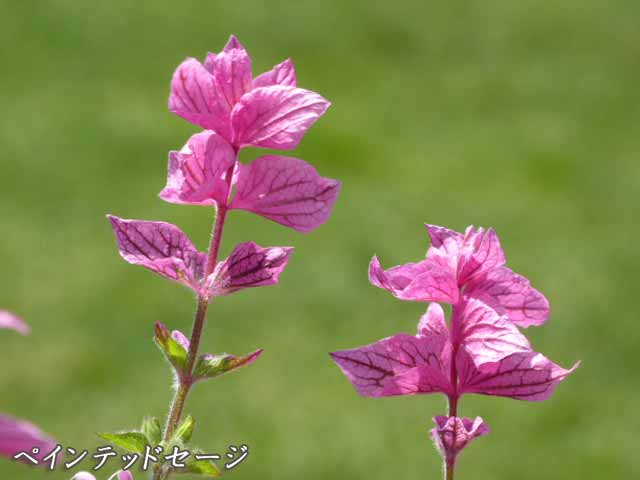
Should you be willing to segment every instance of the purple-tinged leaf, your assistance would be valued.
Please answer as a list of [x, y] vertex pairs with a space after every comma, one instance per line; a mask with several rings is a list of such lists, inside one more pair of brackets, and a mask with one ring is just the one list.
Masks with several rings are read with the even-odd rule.
[[293, 249], [292, 247], [261, 247], [253, 242], [246, 242], [236, 246], [228, 258], [217, 265], [215, 271], [208, 277], [206, 289], [211, 297], [226, 295], [243, 289], [277, 284], [281, 273], [286, 266]]
[[0, 310], [0, 329], [10, 329], [15, 331], [23, 335], [27, 335], [30, 333], [30, 329], [28, 325], [20, 318], [14, 314], [8, 311]]
[[557, 365], [541, 354], [532, 351], [515, 353], [495, 363], [487, 363], [476, 368], [466, 352], [461, 350], [458, 356], [457, 362], [459, 374], [459, 385], [460, 393], [474, 393], [486, 395], [507, 397], [519, 400], [534, 401], [541, 401], [546, 400], [561, 381], [578, 367], [580, 362], [576, 363], [571, 369], [567, 370]]
[[410, 263], [392, 268], [386, 271], [382, 269], [376, 255], [371, 260], [369, 271], [369, 280], [375, 286], [390, 291], [393, 295], [402, 300], [429, 302], [444, 302], [453, 304], [457, 302], [459, 293], [457, 284], [452, 274], [428, 259], [418, 263]]
[[334, 352], [330, 354], [332, 358], [351, 382], [360, 395], [368, 397], [377, 397], [441, 392], [447, 394], [451, 389], [448, 377], [449, 366], [443, 354], [445, 346], [443, 339], [435, 337], [423, 337], [419, 338], [405, 334], [397, 334], [369, 345], [354, 349]]
[[232, 142], [236, 147], [251, 146], [288, 150], [296, 147], [305, 133], [328, 108], [330, 103], [318, 94], [307, 90], [291, 87], [277, 85], [266, 87], [259, 87], [244, 95], [234, 108], [231, 114], [232, 129], [234, 133]]
[[197, 381], [217, 377], [226, 373], [251, 364], [256, 361], [263, 351], [263, 349], [258, 349], [246, 355], [238, 356], [230, 354], [213, 355], [209, 354], [201, 355], [198, 359], [194, 368], [194, 380]]
[[301, 160], [289, 157], [270, 155], [260, 157], [250, 164], [240, 168], [237, 181], [237, 190], [230, 208], [250, 211], [301, 232], [311, 231], [326, 221], [330, 215], [340, 188], [338, 181], [320, 176], [312, 166]]
[[457, 342], [465, 348], [476, 367], [486, 363], [496, 362], [516, 352], [527, 352], [531, 350], [528, 340], [508, 318], [499, 314], [495, 310], [476, 298], [470, 298], [464, 297], [461, 302], [453, 307], [452, 324], [454, 326], [453, 341]]
[[296, 87], [296, 76], [294, 66], [291, 59], [288, 59], [273, 67], [273, 69], [260, 75], [253, 80], [253, 88], [277, 85]]
[[177, 227], [169, 223], [137, 220], [128, 220], [108, 215], [117, 240], [121, 256], [129, 263], [142, 266], [166, 278], [188, 286], [198, 293], [200, 286], [200, 280], [203, 274], [206, 255], [197, 251], [186, 235]]
[[528, 280], [505, 267], [499, 267], [488, 272], [484, 275], [471, 281], [465, 293], [480, 298], [498, 309], [503, 309], [508, 316], [510, 321], [521, 327], [528, 327], [532, 325], [541, 325], [546, 321], [549, 315], [549, 305], [545, 296], [531, 286]]
[[169, 99], [169, 110], [188, 121], [205, 129], [213, 130], [229, 141], [231, 136], [230, 123], [230, 110], [226, 108], [217, 91], [213, 75], [205, 69], [201, 63], [193, 58], [188, 58], [178, 66], [173, 76], [171, 84], [171, 91]]
[[213, 131], [209, 130], [192, 136], [184, 147], [179, 151], [170, 151], [169, 156], [168, 175], [166, 187], [160, 192], [160, 198], [168, 202], [178, 204], [205, 205], [226, 205], [231, 182], [227, 182], [227, 175], [236, 163], [236, 155], [232, 147], [219, 135]]
[[[56, 447], [56, 442], [34, 425], [27, 421], [14, 418], [6, 415], [0, 414], [0, 455], [12, 458], [17, 454], [21, 452], [25, 452], [40, 460]], [[37, 448], [40, 450], [35, 454], [31, 453], [33, 448]]]
[[466, 418], [439, 416], [432, 418], [436, 426], [430, 432], [436, 447], [444, 459], [450, 464], [455, 463], [456, 458], [463, 449], [472, 441], [476, 438], [485, 435], [489, 433], [489, 429], [480, 416], [473, 420]]
[[252, 62], [246, 50], [235, 36], [231, 35], [223, 51], [217, 54], [208, 54], [204, 67], [207, 71], [213, 75], [215, 87], [221, 107], [227, 112], [231, 111], [240, 98], [252, 88]]

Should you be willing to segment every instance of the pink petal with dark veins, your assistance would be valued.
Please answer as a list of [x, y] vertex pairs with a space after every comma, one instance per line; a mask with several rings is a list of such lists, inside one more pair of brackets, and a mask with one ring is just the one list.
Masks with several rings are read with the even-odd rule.
[[172, 151], [169, 155], [168, 177], [166, 186], [160, 193], [160, 198], [168, 202], [178, 204], [207, 205], [226, 205], [229, 193], [229, 184], [226, 180], [226, 175], [234, 165], [236, 161], [236, 155], [232, 147], [219, 135], [213, 131], [209, 130], [192, 136], [184, 147], [179, 151]]
[[418, 337], [436, 336], [444, 339], [448, 339], [449, 333], [445, 318], [444, 312], [441, 306], [437, 303], [431, 303], [428, 308], [426, 313], [420, 319], [418, 327]]
[[289, 157], [270, 155], [260, 157], [249, 165], [240, 167], [237, 183], [237, 190], [230, 208], [250, 211], [301, 232], [311, 231], [326, 221], [330, 215], [340, 188], [338, 181], [320, 176], [312, 166], [301, 160]]
[[230, 109], [225, 108], [224, 103], [216, 89], [213, 75], [206, 70], [200, 62], [193, 58], [189, 58], [178, 66], [173, 76], [171, 84], [171, 91], [169, 99], [169, 110], [188, 121], [205, 129], [213, 130], [229, 141], [231, 134], [229, 123], [230, 119]]
[[430, 238], [431, 244], [427, 252], [426, 258], [435, 262], [444, 268], [449, 269], [455, 275], [457, 274], [458, 262], [463, 241], [464, 236], [455, 231], [440, 226], [425, 224], [428, 234]]
[[260, 75], [253, 80], [253, 88], [276, 85], [296, 87], [296, 78], [294, 66], [291, 59], [288, 59], [273, 67], [273, 69]]
[[[40, 460], [56, 447], [56, 442], [41, 431], [38, 427], [27, 421], [0, 414], [0, 455], [11, 458], [19, 452], [25, 452]], [[31, 454], [34, 447], [39, 449], [38, 454]]]
[[186, 235], [177, 227], [169, 223], [161, 222], [122, 219], [108, 214], [118, 244], [121, 256], [129, 263], [142, 266], [166, 278], [190, 287], [197, 292], [199, 288], [199, 283], [204, 270], [205, 254], [197, 251]]
[[578, 367], [580, 362], [576, 363], [571, 369], [567, 370], [557, 365], [541, 354], [532, 351], [515, 353], [495, 363], [482, 364], [479, 368], [474, 367], [473, 363], [465, 352], [461, 350], [458, 355], [459, 387], [461, 393], [474, 393], [486, 395], [507, 397], [519, 400], [534, 401], [541, 401], [546, 400], [561, 381]]
[[492, 228], [485, 230], [482, 228], [476, 229], [471, 226], [466, 230], [458, 264], [458, 283], [462, 286], [473, 278], [483, 274], [501, 266], [505, 264], [505, 257], [498, 238], [495, 232]]
[[242, 96], [252, 89], [252, 62], [246, 50], [235, 36], [231, 35], [229, 40], [223, 51], [215, 55], [208, 55], [205, 63], [205, 67], [213, 76], [219, 103], [224, 111], [230, 112]]
[[245, 94], [234, 108], [231, 114], [231, 118], [233, 133], [233, 143], [236, 147], [251, 146], [288, 150], [296, 147], [305, 133], [328, 108], [331, 104], [319, 94], [307, 90], [285, 86], [278, 85], [266, 87], [259, 87]]
[[236, 246], [228, 258], [217, 265], [216, 269], [209, 277], [207, 283], [207, 290], [211, 296], [226, 295], [246, 288], [273, 285], [278, 283], [280, 275], [286, 266], [293, 249], [292, 247], [261, 247], [253, 242], [246, 242]]
[[374, 256], [369, 266], [369, 280], [375, 286], [390, 291], [393, 295], [402, 300], [429, 302], [443, 302], [453, 304], [457, 302], [459, 293], [457, 284], [452, 274], [430, 260], [425, 260], [418, 263], [410, 263], [394, 267], [386, 271], [382, 269], [376, 256]]
[[21, 318], [10, 312], [4, 310], [0, 310], [0, 328], [13, 330], [23, 335], [27, 335], [30, 333], [30, 329], [28, 325]]
[[496, 362], [516, 352], [530, 352], [530, 345], [527, 339], [507, 317], [499, 314], [495, 310], [476, 298], [469, 298], [465, 296], [453, 309], [452, 319], [454, 342], [458, 342], [469, 354], [476, 367], [486, 363]]
[[399, 334], [359, 348], [330, 353], [332, 358], [351, 382], [360, 395], [368, 397], [377, 397], [441, 392], [447, 394], [451, 389], [448, 379], [449, 363], [444, 360], [442, 354], [446, 345], [442, 338], [431, 337], [415, 337], [405, 334]]
[[473, 420], [466, 418], [439, 416], [433, 418], [436, 427], [430, 431], [433, 440], [438, 450], [441, 454], [449, 463], [453, 463], [461, 451], [472, 441], [476, 438], [485, 435], [489, 433], [489, 429], [480, 416]]
[[549, 315], [549, 305], [545, 296], [531, 286], [528, 280], [505, 267], [499, 267], [488, 272], [484, 275], [471, 281], [466, 291], [468, 295], [480, 297], [496, 308], [504, 310], [510, 321], [521, 327], [528, 327], [532, 325], [541, 325], [546, 321]]

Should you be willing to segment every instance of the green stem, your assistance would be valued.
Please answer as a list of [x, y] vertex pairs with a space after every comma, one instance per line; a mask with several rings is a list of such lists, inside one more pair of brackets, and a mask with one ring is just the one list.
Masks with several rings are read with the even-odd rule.
[[[193, 369], [197, 355], [210, 299], [205, 293], [199, 293], [197, 303], [197, 307], [194, 319], [185, 373], [180, 378], [180, 382], [174, 396], [167, 419], [163, 437], [165, 441], [169, 441], [180, 422], [186, 401], [193, 383]], [[207, 255], [204, 280], [212, 274], [216, 266], [228, 208], [226, 203], [217, 208], [213, 229], [212, 236]], [[154, 471], [153, 480], [164, 480], [169, 474], [158, 466]], [[227, 173], [226, 179], [230, 189], [232, 177], [235, 166], [231, 166]]]

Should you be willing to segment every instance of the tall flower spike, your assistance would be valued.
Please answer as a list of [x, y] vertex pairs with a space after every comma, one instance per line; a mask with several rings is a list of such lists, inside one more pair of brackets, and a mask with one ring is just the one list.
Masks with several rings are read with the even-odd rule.
[[209, 53], [204, 65], [191, 58], [184, 61], [177, 69], [172, 80], [169, 109], [186, 120], [207, 129], [214, 130], [235, 147], [254, 146], [287, 150], [295, 148], [304, 134], [327, 109], [330, 103], [318, 94], [307, 90], [297, 88], [293, 64], [289, 61], [283, 62], [269, 71], [252, 80], [250, 57], [238, 40], [232, 36], [222, 52], [215, 54]]

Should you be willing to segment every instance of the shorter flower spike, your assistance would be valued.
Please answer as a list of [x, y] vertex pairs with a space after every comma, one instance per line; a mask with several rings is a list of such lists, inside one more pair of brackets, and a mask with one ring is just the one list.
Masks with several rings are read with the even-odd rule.
[[20, 318], [14, 314], [8, 311], [0, 310], [0, 329], [8, 329], [13, 330], [23, 335], [27, 335], [30, 333], [30, 329], [28, 325]]
[[277, 284], [281, 273], [286, 266], [293, 249], [292, 247], [261, 247], [253, 242], [246, 242], [236, 246], [228, 258], [217, 265], [215, 270], [207, 280], [206, 288], [209, 295], [213, 297], [229, 294], [243, 289]]
[[489, 434], [489, 428], [483, 421], [481, 417], [477, 417], [473, 420], [466, 418], [439, 416], [435, 416], [433, 420], [436, 426], [430, 432], [436, 447], [442, 456], [449, 465], [455, 464], [456, 458], [463, 449], [472, 441], [476, 438], [485, 435]]
[[302, 160], [285, 156], [270, 155], [260, 157], [248, 165], [242, 165], [239, 170], [237, 182], [237, 190], [230, 208], [250, 211], [301, 232], [309, 232], [324, 223], [330, 215], [340, 189], [340, 182], [320, 176], [315, 168]]
[[184, 232], [174, 225], [164, 222], [122, 219], [112, 215], [108, 215], [116, 238], [121, 256], [129, 263], [142, 266], [166, 278], [182, 284], [198, 292], [200, 287], [200, 281], [203, 274], [206, 255], [196, 249]]
[[34, 448], [38, 448], [39, 451], [32, 455], [39, 460], [46, 456], [49, 452], [55, 448], [57, 443], [33, 424], [27, 421], [0, 414], [0, 455], [11, 458], [20, 452], [26, 452], [31, 455]]
[[179, 204], [204, 205], [226, 205], [229, 194], [231, 182], [226, 179], [227, 173], [233, 174], [233, 168], [236, 162], [236, 155], [234, 150], [222, 137], [210, 129], [192, 136], [180, 151], [172, 151], [169, 155], [168, 175], [166, 187], [160, 192], [160, 198], [170, 203]]

